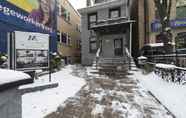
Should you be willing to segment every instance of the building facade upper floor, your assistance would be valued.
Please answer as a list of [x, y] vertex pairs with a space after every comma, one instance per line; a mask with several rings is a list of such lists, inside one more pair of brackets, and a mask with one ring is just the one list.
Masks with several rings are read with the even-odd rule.
[[[58, 39], [58, 43], [62, 45], [62, 47], [73, 49], [79, 49], [80, 47], [80, 41], [81, 39], [80, 34], [81, 34], [80, 30], [81, 20], [80, 15], [77, 11], [71, 4], [68, 0], [57, 0], [57, 32], [58, 36], [57, 39]], [[72, 50], [69, 50], [65, 52], [69, 52]], [[65, 48], [63, 51], [64, 52]]]
[[57, 18], [58, 30], [61, 29], [66, 29], [66, 27], [70, 27], [75, 28], [72, 30], [78, 30], [76, 31], [80, 32], [80, 26], [81, 22], [80, 15], [77, 11], [71, 4], [68, 0], [56, 0], [58, 1], [57, 8]]
[[[85, 8], [79, 9], [80, 15], [81, 13], [82, 20], [82, 24], [86, 23], [87, 21], [88, 27], [89, 28], [94, 27], [100, 25], [117, 24], [125, 21], [130, 19], [130, 5], [132, 0], [94, 0], [93, 2], [94, 4]], [[83, 20], [86, 19], [86, 21]]]

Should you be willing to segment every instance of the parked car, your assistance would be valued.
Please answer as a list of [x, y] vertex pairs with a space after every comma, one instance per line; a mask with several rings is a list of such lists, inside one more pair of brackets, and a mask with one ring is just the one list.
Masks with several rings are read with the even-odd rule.
[[181, 49], [176, 49], [176, 53], [179, 54], [186, 54], [186, 48], [179, 48]]
[[161, 55], [165, 54], [165, 48], [163, 44], [164, 43], [156, 43], [152, 44], [146, 44], [140, 51], [140, 53], [142, 56], [149, 57], [153, 55]]

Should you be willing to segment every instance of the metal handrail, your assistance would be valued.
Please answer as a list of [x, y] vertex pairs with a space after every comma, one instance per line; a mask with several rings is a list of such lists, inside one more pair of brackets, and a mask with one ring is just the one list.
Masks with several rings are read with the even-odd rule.
[[98, 61], [100, 57], [101, 49], [102, 48], [98, 48], [98, 49], [96, 53], [96, 68], [97, 70]]

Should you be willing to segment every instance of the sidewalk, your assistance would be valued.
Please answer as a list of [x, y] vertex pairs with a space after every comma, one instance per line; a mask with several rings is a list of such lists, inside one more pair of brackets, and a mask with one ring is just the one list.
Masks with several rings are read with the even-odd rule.
[[[111, 78], [107, 76], [100, 76], [96, 74], [87, 74], [91, 69], [89, 68], [78, 67], [74, 68], [73, 72], [76, 76], [85, 77], [85, 80], [86, 78], [88, 84], [77, 93], [76, 96], [72, 97], [66, 101], [65, 102], [64, 104], [58, 107], [57, 111], [52, 113], [45, 117], [46, 118], [173, 118], [173, 116], [145, 89], [142, 88], [139, 83], [134, 77], [133, 79], [131, 75], [127, 77], [123, 77], [122, 79], [117, 79], [117, 77]], [[80, 71], [85, 71], [84, 75]], [[133, 73], [133, 71], [132, 71], [129, 73]], [[134, 71], [137, 71], [136, 68]]]
[[55, 88], [39, 91], [28, 93], [24, 94], [22, 97], [22, 110], [23, 108], [22, 114], [22, 118], [42, 118], [48, 114], [57, 110], [57, 107], [60, 105], [70, 97], [74, 96], [86, 83], [84, 79], [71, 75], [72, 70], [72, 66], [68, 66], [66, 67], [60, 71], [52, 74], [52, 81], [50, 84], [48, 81], [48, 75], [43, 76], [41, 77], [32, 84], [20, 87], [21, 89], [30, 88], [34, 88], [38, 86], [51, 84], [52, 83], [58, 83], [58, 86]]
[[186, 85], [181, 85], [177, 83], [168, 82], [162, 79], [153, 73], [150, 73], [146, 75], [144, 75], [140, 72], [136, 72], [134, 76], [136, 78], [140, 81], [141, 85], [146, 88], [154, 94], [160, 102], [166, 106], [176, 117], [177, 118], [186, 118], [186, 105], [185, 107], [186, 101]]

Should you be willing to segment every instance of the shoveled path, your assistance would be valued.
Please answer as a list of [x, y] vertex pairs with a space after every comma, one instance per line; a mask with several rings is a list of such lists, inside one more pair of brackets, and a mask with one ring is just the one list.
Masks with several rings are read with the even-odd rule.
[[[115, 77], [102, 76], [95, 73], [93, 74], [88, 74], [86, 70], [90, 71], [90, 68], [87, 68], [81, 66], [75, 66], [72, 74], [76, 76], [82, 77], [86, 79], [88, 84], [77, 93], [73, 98], [69, 98], [65, 103], [58, 108], [56, 112], [50, 114], [45, 118], [174, 118], [155, 98], [139, 85], [137, 80], [128, 76], [119, 77], [115, 76]], [[136, 71], [138, 70], [133, 70]]]

